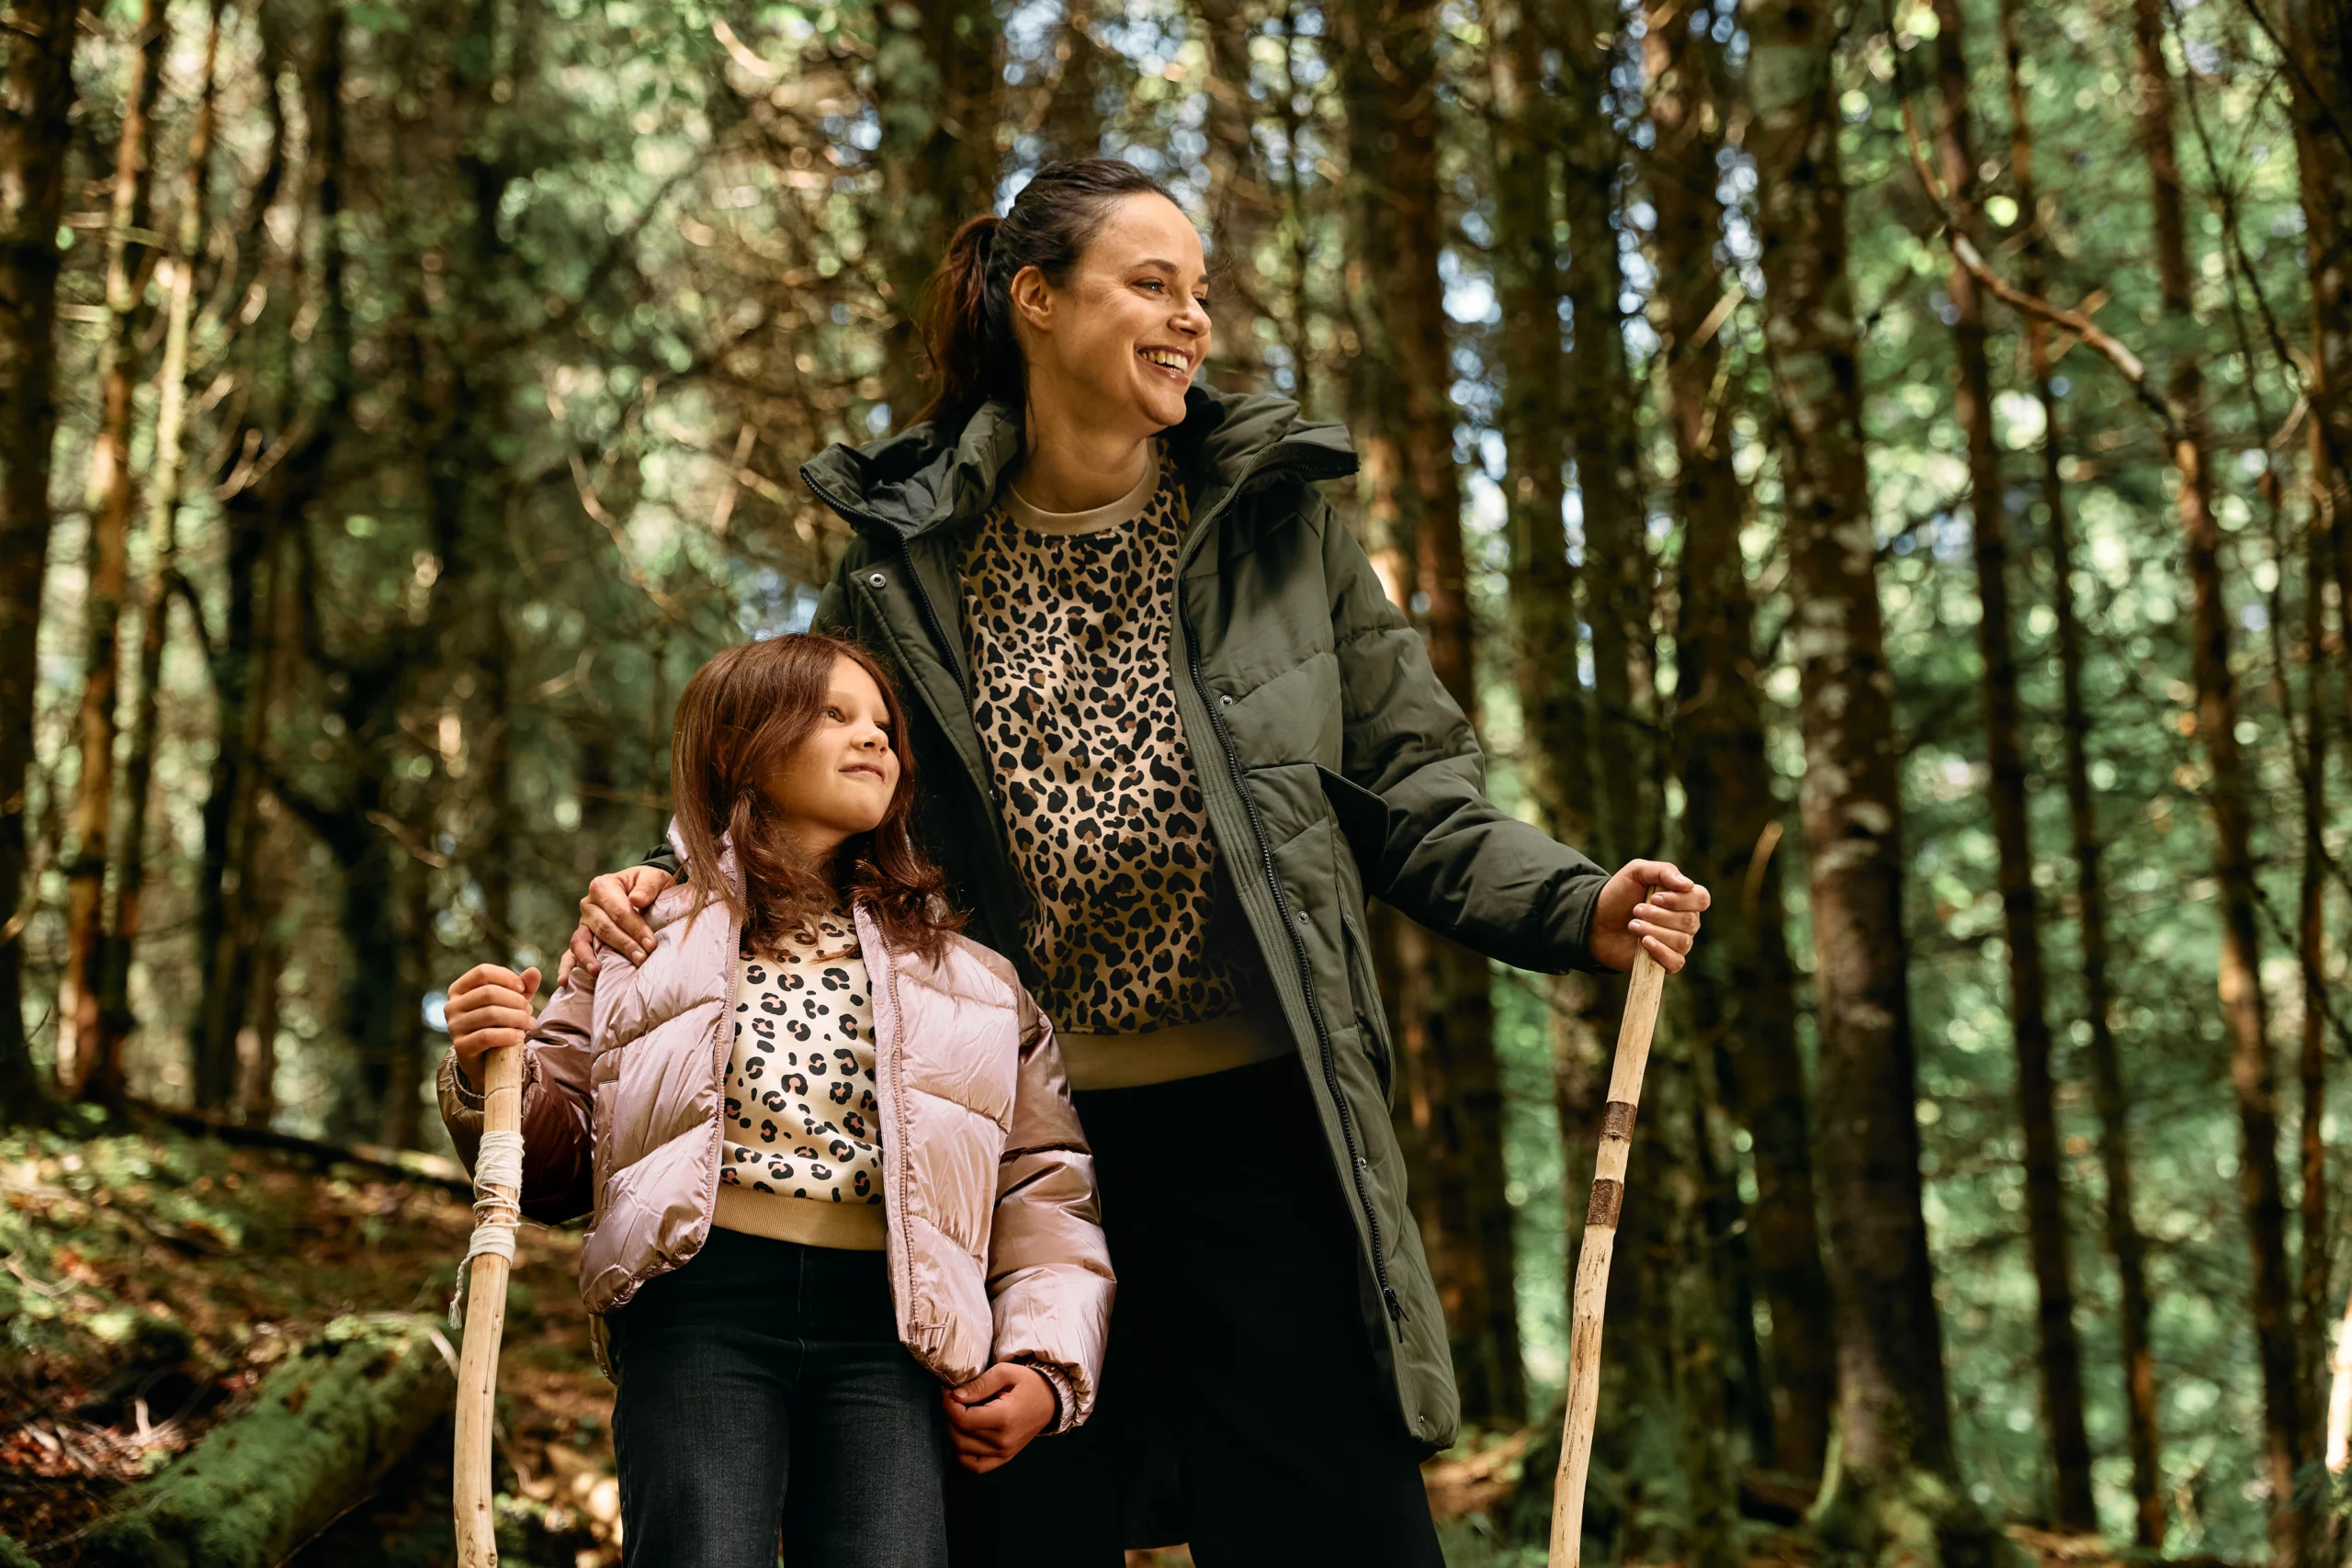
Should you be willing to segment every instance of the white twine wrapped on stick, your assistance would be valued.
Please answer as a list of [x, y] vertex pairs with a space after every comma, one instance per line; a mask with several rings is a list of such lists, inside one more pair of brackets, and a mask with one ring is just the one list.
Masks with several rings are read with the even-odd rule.
[[1572, 1293], [1572, 1325], [1563, 1447], [1555, 1483], [1547, 1568], [1579, 1568], [1581, 1526], [1597, 1411], [1604, 1309], [1633, 1131], [1664, 982], [1664, 969], [1645, 951], [1636, 959], [1630, 980], [1602, 1121], [1602, 1132]]
[[521, 1122], [522, 1051], [515, 1047], [492, 1050], [484, 1055], [484, 1130], [476, 1164], [474, 1205], [477, 1220], [461, 1269], [451, 1320], [463, 1327], [455, 1420], [454, 1507], [460, 1568], [493, 1568], [497, 1561], [491, 1471], [498, 1356], [503, 1336], [507, 1281], [514, 1254], [524, 1152]]
[[494, 1256], [511, 1266], [515, 1254], [515, 1236], [520, 1216], [517, 1196], [521, 1186], [524, 1146], [520, 1131], [485, 1131], [475, 1163], [473, 1210], [477, 1218], [459, 1272], [449, 1313], [452, 1328], [463, 1328], [473, 1258]]

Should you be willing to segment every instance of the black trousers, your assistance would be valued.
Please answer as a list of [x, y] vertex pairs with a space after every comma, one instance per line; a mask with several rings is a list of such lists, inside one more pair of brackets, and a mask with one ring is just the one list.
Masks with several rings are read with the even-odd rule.
[[1189, 1543], [1199, 1568], [1443, 1568], [1417, 1461], [1365, 1327], [1354, 1232], [1300, 1063], [1285, 1059], [1195, 1079], [1076, 1097], [1096, 1161], [1106, 1232], [1119, 1282], [1100, 1399], [1092, 1420], [1071, 1434], [1035, 1441], [1013, 1462], [982, 1478], [955, 1470], [948, 1483], [951, 1545], [956, 1568], [1121, 1568], [1124, 1547]]
[[713, 1228], [702, 1251], [680, 1269], [653, 1279], [607, 1321], [617, 1383], [614, 1422], [627, 1568], [776, 1568], [779, 1532], [793, 1568], [941, 1568], [946, 1562], [942, 1479], [948, 1462], [937, 1382], [899, 1343], [883, 1254], [813, 1247]]

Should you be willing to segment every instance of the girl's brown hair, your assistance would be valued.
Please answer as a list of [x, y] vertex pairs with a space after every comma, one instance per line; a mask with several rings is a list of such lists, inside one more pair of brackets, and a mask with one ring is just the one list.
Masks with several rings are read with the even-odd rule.
[[[671, 794], [688, 879], [741, 921], [755, 947], [770, 951], [791, 932], [809, 927], [835, 898], [866, 904], [891, 946], [933, 956], [962, 920], [944, 899], [945, 876], [913, 843], [908, 822], [918, 783], [912, 759], [903, 745], [904, 714], [890, 679], [870, 654], [852, 643], [817, 634], [788, 634], [725, 649], [699, 669], [680, 697], [673, 727]], [[812, 863], [786, 831], [764, 786], [821, 723], [835, 666], [845, 659], [865, 671], [880, 690], [901, 773], [881, 823], [842, 843], [831, 866]], [[718, 874], [722, 836], [735, 853], [738, 886]]]
[[1115, 159], [1091, 158], [1051, 163], [1023, 186], [1006, 217], [984, 216], [969, 220], [956, 232], [920, 303], [918, 324], [937, 393], [920, 419], [967, 414], [991, 396], [1019, 404], [1025, 387], [1023, 357], [1014, 331], [1009, 291], [1012, 279], [1033, 265], [1058, 288], [1108, 219], [1113, 205], [1127, 196], [1148, 192], [1174, 200], [1165, 186], [1136, 165]]

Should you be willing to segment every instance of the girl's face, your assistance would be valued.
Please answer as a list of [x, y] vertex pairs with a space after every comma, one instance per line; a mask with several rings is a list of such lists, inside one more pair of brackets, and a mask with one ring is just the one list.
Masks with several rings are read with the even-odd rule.
[[1026, 354], [1032, 399], [1054, 398], [1084, 413], [1086, 424], [1133, 424], [1139, 438], [1183, 421], [1186, 390], [1211, 346], [1205, 263], [1200, 236], [1176, 205], [1153, 192], [1122, 197], [1060, 288], [1034, 269], [1025, 269], [1012, 280], [1012, 296]]
[[883, 695], [871, 675], [850, 659], [836, 659], [819, 726], [785, 761], [765, 786], [786, 828], [812, 857], [824, 861], [848, 839], [871, 831], [882, 822], [899, 783], [900, 769]]

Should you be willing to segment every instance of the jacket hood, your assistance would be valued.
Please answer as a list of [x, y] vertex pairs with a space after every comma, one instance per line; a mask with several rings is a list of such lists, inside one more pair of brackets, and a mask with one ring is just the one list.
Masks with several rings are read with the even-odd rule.
[[[1021, 412], [1001, 400], [989, 400], [958, 423], [927, 421], [861, 448], [836, 444], [802, 467], [800, 477], [812, 492], [857, 529], [900, 540], [978, 516], [990, 504], [1002, 477], [1023, 451], [1023, 423]], [[1342, 425], [1306, 420], [1295, 400], [1270, 394], [1231, 394], [1197, 384], [1187, 392], [1187, 417], [1165, 433], [1182, 468], [1208, 491], [1227, 489], [1277, 457], [1318, 480], [1354, 473], [1358, 463]]]

